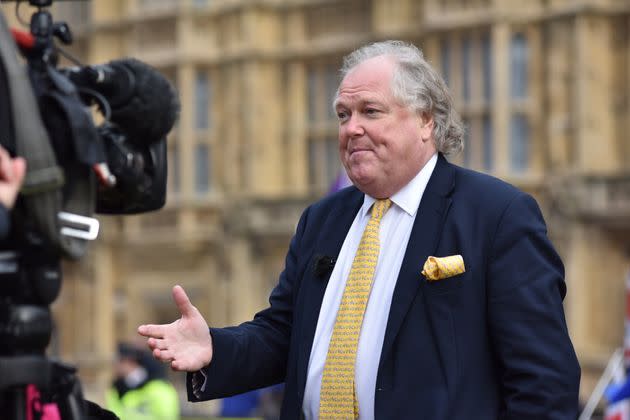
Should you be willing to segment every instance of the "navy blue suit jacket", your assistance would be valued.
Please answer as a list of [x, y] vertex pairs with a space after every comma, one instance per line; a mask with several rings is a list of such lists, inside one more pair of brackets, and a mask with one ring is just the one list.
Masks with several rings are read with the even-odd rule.
[[[580, 370], [567, 330], [562, 303], [566, 291], [563, 265], [548, 238], [543, 218], [535, 199], [498, 179], [452, 165], [440, 156], [421, 201], [401, 269], [396, 284], [378, 369], [374, 407], [376, 419], [576, 419]], [[323, 272], [315, 267], [322, 256], [336, 257], [363, 199], [363, 194], [353, 186], [307, 207], [301, 218], [287, 254], [285, 269], [270, 297], [270, 306], [256, 315], [253, 320], [236, 327], [211, 329], [214, 345], [213, 361], [205, 369], [208, 376], [207, 387], [200, 399], [192, 395], [189, 375], [189, 400], [194, 401], [218, 398], [279, 382], [286, 381], [282, 419], [300, 419], [310, 353], [321, 304], [331, 270]], [[466, 268], [465, 273], [430, 284], [420, 273], [427, 256], [444, 256], [462, 254]]]

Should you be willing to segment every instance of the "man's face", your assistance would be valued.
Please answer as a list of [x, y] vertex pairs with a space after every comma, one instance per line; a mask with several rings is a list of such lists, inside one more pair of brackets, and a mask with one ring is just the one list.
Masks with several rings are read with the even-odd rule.
[[362, 191], [376, 198], [390, 197], [408, 183], [419, 171], [436, 151], [432, 137], [433, 120], [429, 117], [423, 117], [397, 101], [390, 90], [394, 66], [390, 58], [380, 56], [364, 61], [348, 73], [341, 83], [335, 107], [339, 120], [339, 148], [341, 160], [354, 184]]

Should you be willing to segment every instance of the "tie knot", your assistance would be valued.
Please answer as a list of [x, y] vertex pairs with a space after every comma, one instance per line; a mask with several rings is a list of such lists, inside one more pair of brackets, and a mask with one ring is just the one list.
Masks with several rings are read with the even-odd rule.
[[380, 220], [388, 209], [389, 209], [392, 203], [390, 199], [388, 198], [386, 199], [380, 199], [376, 201], [373, 205], [371, 214], [373, 219], [375, 219]]

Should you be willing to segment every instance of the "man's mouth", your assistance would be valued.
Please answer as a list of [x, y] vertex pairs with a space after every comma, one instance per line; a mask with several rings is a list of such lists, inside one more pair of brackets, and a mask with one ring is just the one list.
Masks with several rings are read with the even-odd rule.
[[365, 148], [357, 148], [350, 151], [350, 155], [354, 155], [354, 154], [366, 152], [370, 152], [372, 150]]

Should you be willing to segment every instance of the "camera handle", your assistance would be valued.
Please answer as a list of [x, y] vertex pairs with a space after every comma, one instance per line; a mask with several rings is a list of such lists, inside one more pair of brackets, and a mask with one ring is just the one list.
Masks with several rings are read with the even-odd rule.
[[67, 212], [59, 212], [58, 215], [59, 220], [62, 224], [61, 230], [61, 234], [70, 237], [86, 240], [94, 240], [97, 238], [99, 230], [99, 222], [96, 218], [84, 216]]

